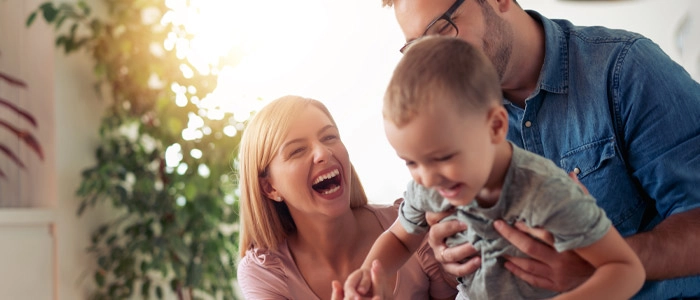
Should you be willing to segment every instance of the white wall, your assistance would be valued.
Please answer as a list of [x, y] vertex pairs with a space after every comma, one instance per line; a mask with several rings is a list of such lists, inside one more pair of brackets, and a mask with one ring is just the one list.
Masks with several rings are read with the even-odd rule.
[[65, 300], [74, 299], [87, 299], [89, 288], [93, 281], [93, 273], [88, 272], [96, 259], [86, 253], [92, 231], [105, 220], [112, 219], [104, 208], [90, 209], [81, 217], [77, 217], [77, 210], [81, 199], [75, 195], [81, 181], [80, 173], [86, 168], [95, 166], [95, 150], [98, 144], [98, 130], [104, 105], [93, 89], [95, 81], [92, 71], [92, 63], [84, 53], [75, 53], [67, 56], [61, 51], [55, 50], [56, 121], [58, 197], [57, 221], [59, 295], [59, 299]]
[[600, 25], [612, 28], [620, 28], [640, 33], [650, 38], [658, 44], [675, 60], [686, 67], [686, 68], [696, 80], [700, 80], [700, 1], [694, 0], [650, 0], [598, 1], [532, 0], [520, 0], [521, 5], [527, 9], [533, 9], [550, 18], [558, 18], [568, 19], [578, 25]]

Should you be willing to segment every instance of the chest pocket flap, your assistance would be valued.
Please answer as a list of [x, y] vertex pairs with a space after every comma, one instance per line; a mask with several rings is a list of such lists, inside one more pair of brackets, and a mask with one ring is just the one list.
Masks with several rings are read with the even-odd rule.
[[562, 156], [560, 164], [567, 173], [574, 172], [577, 174], [579, 179], [583, 178], [601, 167], [605, 162], [607, 160], [614, 158], [615, 154], [615, 141], [613, 137], [586, 144], [573, 149]]

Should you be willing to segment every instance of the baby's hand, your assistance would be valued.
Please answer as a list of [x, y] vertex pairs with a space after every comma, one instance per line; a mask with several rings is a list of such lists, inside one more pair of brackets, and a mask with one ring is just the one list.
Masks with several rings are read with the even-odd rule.
[[[387, 275], [378, 260], [374, 260], [372, 263], [371, 270], [363, 269], [358, 269], [349, 276], [345, 283], [345, 299], [364, 300], [364, 299], [379, 300], [393, 300], [393, 286], [389, 286]], [[342, 294], [338, 291], [340, 287], [334, 285], [334, 298]], [[359, 293], [359, 287], [365, 282], [366, 289], [363, 289], [363, 293]]]
[[364, 297], [368, 296], [372, 289], [371, 270], [368, 268], [360, 268], [349, 275], [345, 282], [344, 289], [344, 299], [361, 299]]

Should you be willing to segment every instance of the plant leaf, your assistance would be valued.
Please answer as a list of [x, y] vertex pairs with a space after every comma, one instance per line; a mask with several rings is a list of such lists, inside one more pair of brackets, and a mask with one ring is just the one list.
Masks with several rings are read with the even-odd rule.
[[99, 269], [96, 273], [95, 271], [94, 279], [98, 286], [100, 287], [104, 286], [105, 280], [104, 276]]
[[0, 127], [4, 127], [13, 132], [19, 139], [36, 152], [40, 159], [43, 160], [43, 152], [40, 145], [36, 139], [32, 134], [25, 130], [20, 130], [20, 129], [5, 121], [0, 119]]
[[25, 88], [27, 87], [26, 83], [21, 80], [6, 74], [0, 72], [0, 79], [2, 79], [7, 82], [11, 85], [18, 86]]
[[46, 2], [40, 6], [41, 11], [42, 10], [45, 20], [49, 23], [53, 22], [53, 21], [58, 13], [58, 11], [51, 2]]
[[28, 112], [24, 110], [5, 99], [1, 98], [0, 99], [0, 105], [4, 106], [8, 108], [12, 111], [18, 114], [23, 118], [30, 123], [35, 127], [37, 127], [37, 123], [34, 117]]
[[141, 295], [145, 298], [143, 299], [147, 299], [149, 294], [151, 283], [151, 281], [150, 280], [146, 280], [142, 285], [141, 290]]
[[0, 144], [0, 152], [2, 152], [4, 153], [21, 168], [23, 169], [26, 167], [25, 166], [15, 154], [9, 148], [2, 144]]
[[37, 15], [37, 11], [33, 11], [29, 16], [26, 21], [26, 27], [32, 26], [31, 25], [34, 21], [35, 20]]

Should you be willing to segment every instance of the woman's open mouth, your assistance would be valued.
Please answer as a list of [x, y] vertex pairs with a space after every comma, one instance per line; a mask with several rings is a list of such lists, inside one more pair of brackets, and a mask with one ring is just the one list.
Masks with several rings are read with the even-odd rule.
[[313, 181], [312, 187], [315, 191], [323, 195], [327, 195], [335, 192], [339, 190], [341, 186], [341, 179], [339, 175], [340, 174], [338, 169], [334, 169], [334, 170], [319, 176]]

